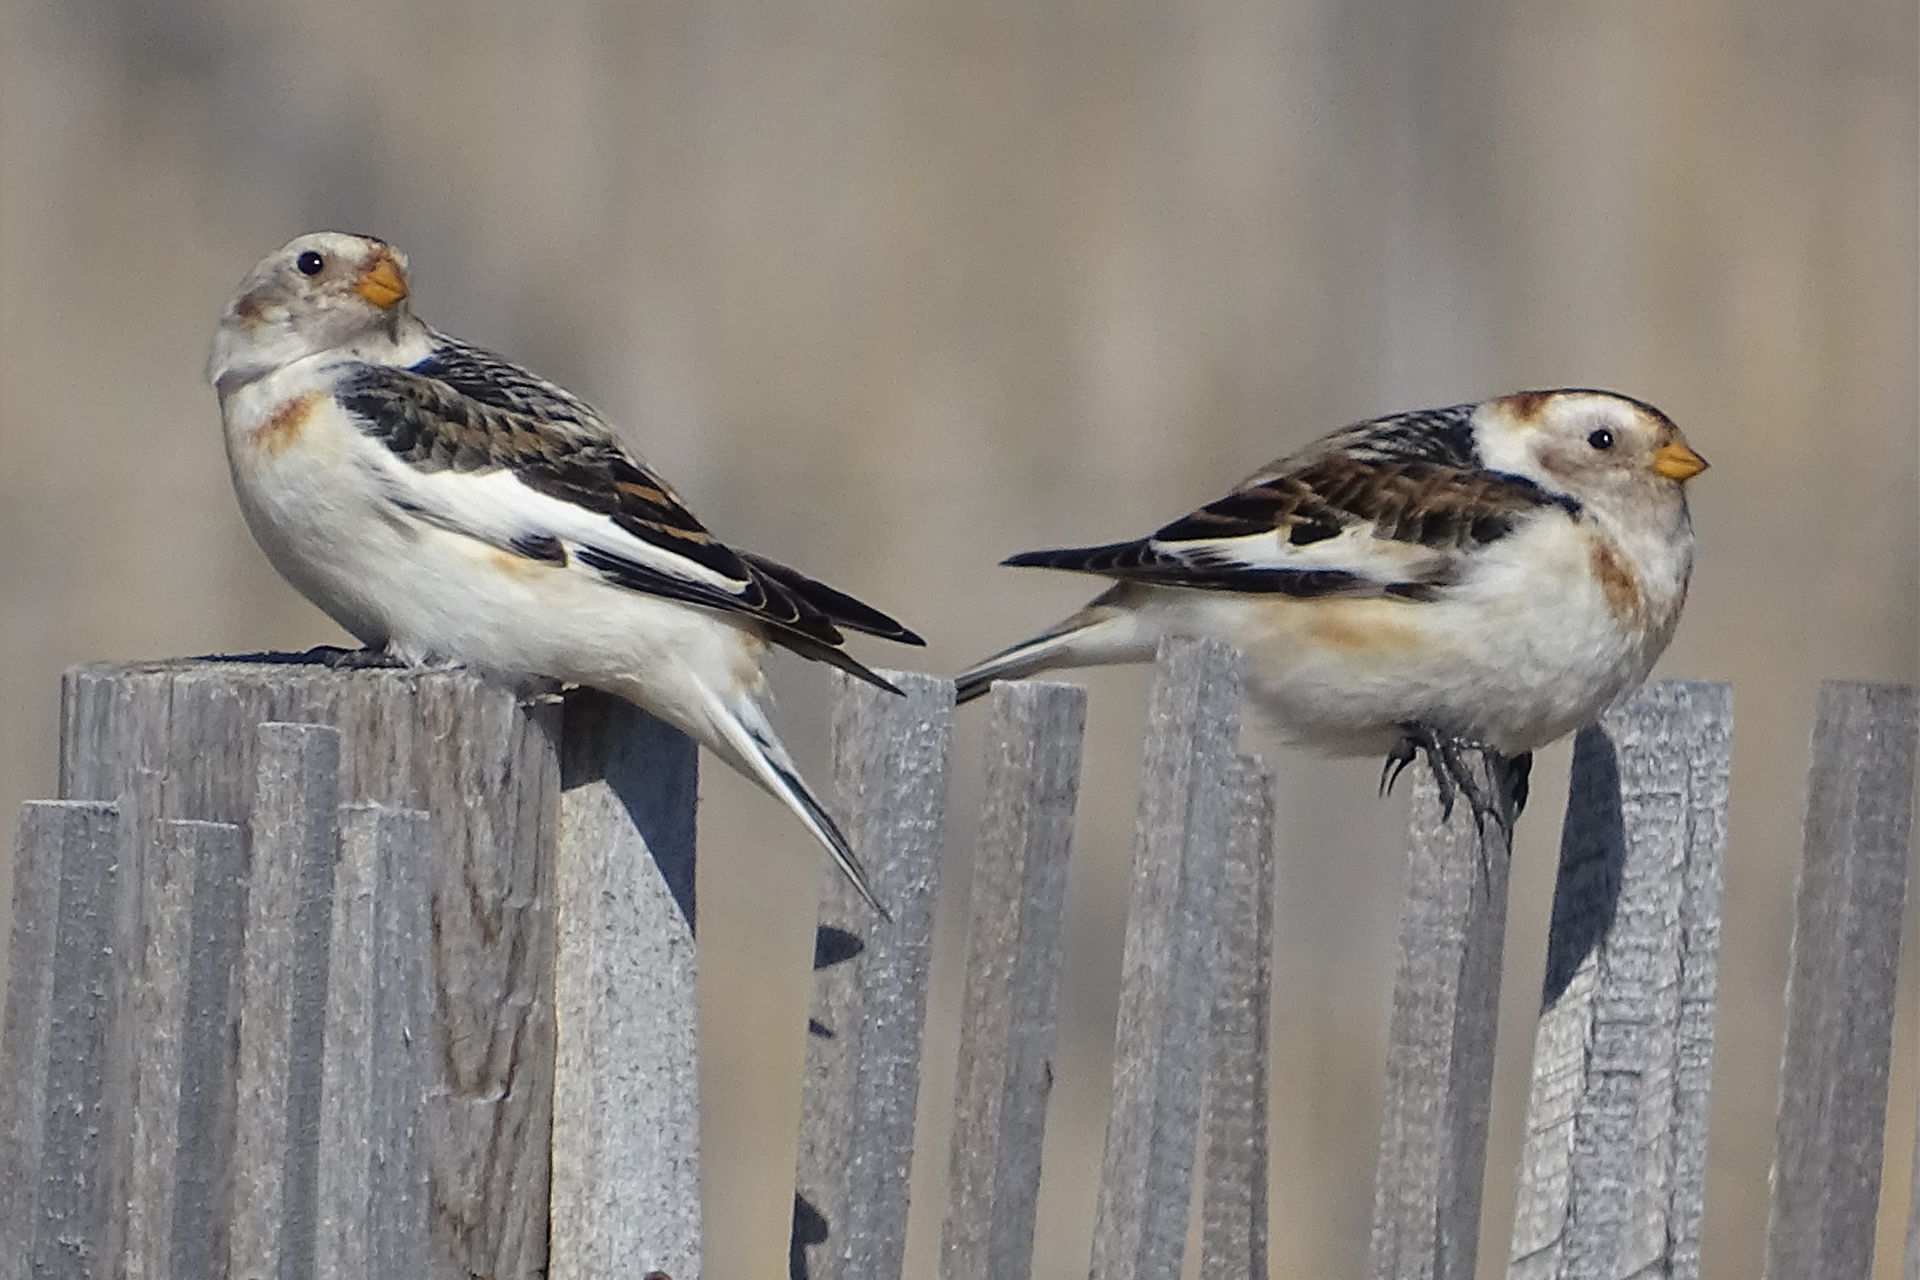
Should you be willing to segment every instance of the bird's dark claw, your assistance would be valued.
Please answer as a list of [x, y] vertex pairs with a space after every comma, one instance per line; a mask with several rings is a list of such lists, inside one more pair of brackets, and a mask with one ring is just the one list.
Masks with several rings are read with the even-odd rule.
[[1507, 768], [1504, 780], [1511, 803], [1512, 813], [1516, 819], [1524, 809], [1529, 797], [1529, 781], [1533, 757], [1530, 751], [1511, 757], [1505, 757]]
[[1404, 770], [1416, 760], [1418, 743], [1411, 735], [1400, 740], [1385, 758], [1379, 785], [1379, 795], [1384, 797], [1390, 794]]

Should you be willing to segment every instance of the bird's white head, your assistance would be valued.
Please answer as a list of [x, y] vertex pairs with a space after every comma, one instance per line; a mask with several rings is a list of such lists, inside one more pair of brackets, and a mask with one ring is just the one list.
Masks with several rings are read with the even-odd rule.
[[1487, 467], [1522, 475], [1583, 501], [1621, 502], [1646, 501], [1669, 505], [1682, 499], [1682, 486], [1709, 465], [1690, 447], [1674, 422], [1654, 406], [1613, 392], [1582, 389], [1521, 392], [1484, 403], [1474, 413], [1476, 442]]
[[405, 326], [416, 325], [409, 310], [406, 256], [379, 239], [324, 230], [298, 237], [262, 260], [239, 285], [218, 324], [207, 374], [223, 398], [239, 387], [292, 362], [323, 351], [374, 341], [395, 342]]

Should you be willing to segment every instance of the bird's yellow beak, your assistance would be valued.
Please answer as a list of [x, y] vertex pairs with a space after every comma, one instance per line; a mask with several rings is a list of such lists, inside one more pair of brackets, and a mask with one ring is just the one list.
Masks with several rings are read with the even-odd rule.
[[392, 307], [407, 296], [407, 287], [399, 267], [390, 251], [383, 251], [370, 267], [364, 269], [352, 287], [354, 292], [377, 307], [384, 309]]
[[1652, 470], [1664, 477], [1678, 481], [1685, 481], [1705, 470], [1709, 464], [1677, 437], [1656, 449], [1651, 464]]

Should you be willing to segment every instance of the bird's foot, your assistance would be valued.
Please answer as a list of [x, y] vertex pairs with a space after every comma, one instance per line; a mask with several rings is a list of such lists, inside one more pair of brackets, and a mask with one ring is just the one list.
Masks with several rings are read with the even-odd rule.
[[383, 648], [350, 649], [323, 645], [313, 647], [299, 655], [300, 660], [319, 664], [334, 670], [354, 670], [407, 667], [408, 663]]
[[[1510, 757], [1485, 744], [1458, 736], [1444, 735], [1422, 722], [1402, 723], [1403, 737], [1387, 755], [1381, 778], [1381, 794], [1387, 794], [1417, 754], [1424, 754], [1434, 777], [1444, 820], [1450, 817], [1456, 796], [1464, 797], [1474, 817], [1477, 829], [1483, 832], [1489, 818], [1511, 838], [1513, 823], [1526, 803], [1532, 757], [1530, 752]], [[1495, 786], [1502, 793], [1503, 805], [1488, 791], [1466, 757], [1468, 751], [1480, 753]]]

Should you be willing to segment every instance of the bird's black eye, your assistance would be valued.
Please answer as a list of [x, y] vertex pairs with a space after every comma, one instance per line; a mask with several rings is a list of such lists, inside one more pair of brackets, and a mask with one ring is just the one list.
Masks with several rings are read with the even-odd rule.
[[300, 253], [296, 259], [296, 267], [302, 274], [310, 277], [316, 275], [323, 269], [325, 261], [322, 255], [316, 251], [308, 250]]
[[1594, 448], [1602, 451], [1610, 449], [1615, 443], [1614, 435], [1610, 430], [1603, 428], [1593, 431], [1587, 438], [1588, 443]]

